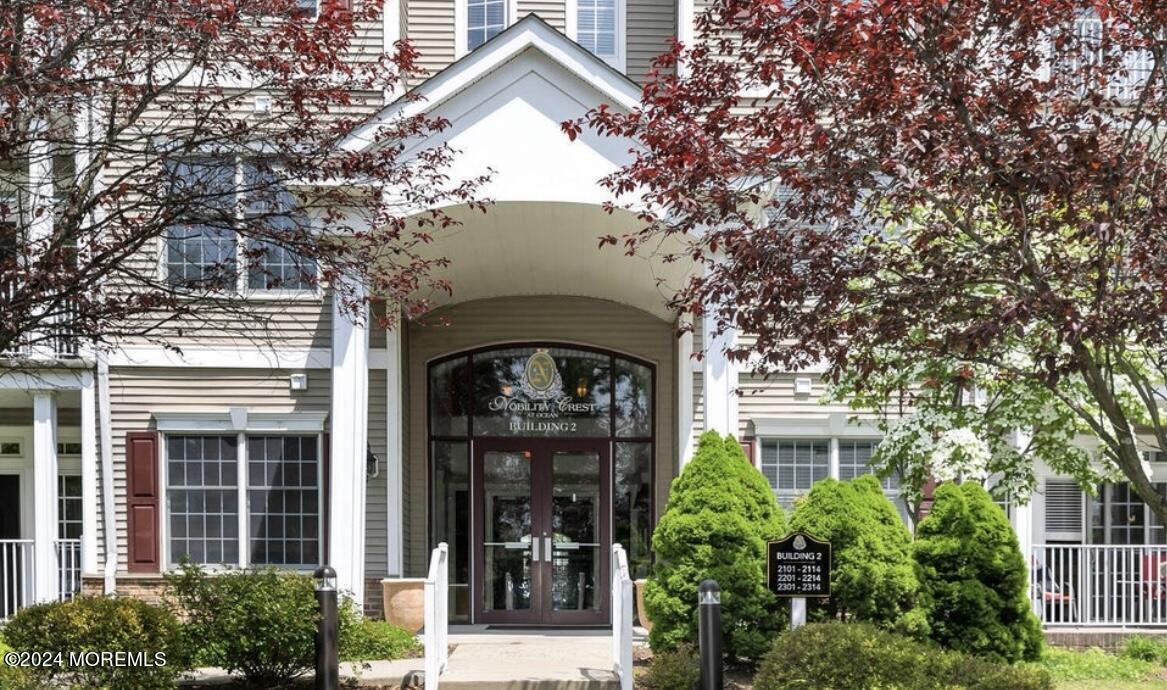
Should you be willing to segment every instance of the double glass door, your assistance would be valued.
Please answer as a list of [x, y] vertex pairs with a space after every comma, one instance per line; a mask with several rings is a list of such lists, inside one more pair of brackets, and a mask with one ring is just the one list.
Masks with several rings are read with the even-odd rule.
[[475, 588], [478, 622], [524, 624], [602, 624], [607, 622], [610, 532], [610, 467], [607, 441], [528, 439], [479, 439], [475, 441], [473, 475], [478, 532], [475, 547]]

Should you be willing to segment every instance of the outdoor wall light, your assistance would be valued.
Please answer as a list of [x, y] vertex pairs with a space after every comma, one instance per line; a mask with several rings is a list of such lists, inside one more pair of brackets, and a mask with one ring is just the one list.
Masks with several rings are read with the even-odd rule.
[[367, 476], [375, 478], [379, 476], [379, 467], [380, 459], [372, 450], [371, 445], [367, 445], [367, 452], [366, 461], [367, 465], [366, 470]]
[[576, 391], [578, 398], [586, 398], [588, 391], [588, 387], [586, 378], [581, 378], [577, 386]]

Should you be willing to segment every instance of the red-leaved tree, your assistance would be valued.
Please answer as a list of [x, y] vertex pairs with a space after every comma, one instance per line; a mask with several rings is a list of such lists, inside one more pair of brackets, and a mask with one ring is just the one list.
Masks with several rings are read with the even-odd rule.
[[[1167, 502], [1154, 488], [1143, 449], [1167, 449], [1167, 162], [1165, 156], [1167, 3], [1136, 0], [789, 0], [717, 0], [698, 21], [695, 45], [678, 47], [659, 64], [683, 63], [682, 77], [661, 74], [645, 87], [643, 107], [628, 114], [601, 108], [564, 128], [573, 135], [581, 125], [640, 140], [645, 147], [633, 163], [607, 180], [614, 189], [640, 194], [645, 207], [659, 209], [640, 232], [622, 239], [628, 251], [652, 251], [660, 234], [686, 237], [688, 254], [706, 265], [706, 271], [675, 290], [678, 311], [715, 311], [719, 323], [758, 336], [730, 354], [754, 354], [768, 367], [789, 370], [824, 361], [832, 378], [875, 405], [940, 408], [978, 404], [970, 389], [992, 384], [1018, 387], [1045, 404], [1030, 407], [1025, 431], [1039, 433], [1063, 412], [1100, 442], [1100, 467], [1125, 477], [1165, 523]], [[927, 376], [888, 386], [888, 368]]]
[[271, 0], [11, 0], [0, 5], [0, 162], [0, 352], [20, 355], [45, 347], [67, 352], [78, 339], [107, 345], [140, 338], [172, 346], [176, 337], [210, 323], [239, 322], [242, 337], [268, 339], [266, 327], [281, 320], [279, 293], [330, 290], [334, 299], [354, 311], [374, 296], [394, 304], [419, 307], [414, 296], [434, 289], [430, 270], [443, 260], [416, 251], [434, 226], [452, 222], [433, 208], [473, 200], [479, 179], [450, 180], [444, 171], [454, 152], [441, 146], [406, 157], [404, 142], [444, 128], [445, 122], [424, 116], [398, 117], [369, 135], [369, 147], [343, 147], [338, 144], [384, 105], [389, 94], [415, 72], [416, 52], [408, 42], [382, 47], [379, 2]]

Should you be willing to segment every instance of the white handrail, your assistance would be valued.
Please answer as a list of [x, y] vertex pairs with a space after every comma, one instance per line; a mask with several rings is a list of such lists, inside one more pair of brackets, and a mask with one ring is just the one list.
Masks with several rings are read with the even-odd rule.
[[443, 542], [432, 550], [428, 575], [424, 583], [424, 626], [425, 674], [424, 681], [426, 690], [437, 690], [439, 675], [446, 670], [448, 659], [448, 544]]
[[1167, 545], [1038, 544], [1034, 544], [1029, 561], [1029, 589], [1033, 609], [1044, 627], [1108, 627], [1167, 627]]
[[612, 548], [611, 581], [612, 635], [612, 658], [613, 670], [618, 676], [621, 690], [632, 690], [633, 673], [632, 658], [632, 619], [633, 583], [630, 577], [626, 553], [620, 544], [614, 544]]

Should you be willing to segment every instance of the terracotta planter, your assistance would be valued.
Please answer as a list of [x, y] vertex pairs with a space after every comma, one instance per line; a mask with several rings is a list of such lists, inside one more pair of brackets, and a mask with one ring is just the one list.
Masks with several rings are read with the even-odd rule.
[[414, 634], [424, 626], [424, 578], [388, 578], [381, 581], [383, 593], [385, 620]]
[[643, 579], [634, 580], [636, 605], [639, 623], [646, 631], [651, 631], [652, 624], [647, 615], [644, 603], [644, 592], [647, 580]]

